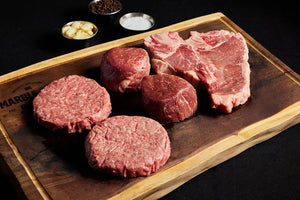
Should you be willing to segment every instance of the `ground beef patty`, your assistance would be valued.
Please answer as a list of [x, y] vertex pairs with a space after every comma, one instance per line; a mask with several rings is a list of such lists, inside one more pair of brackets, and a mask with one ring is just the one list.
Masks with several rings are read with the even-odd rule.
[[111, 111], [111, 106], [110, 97], [105, 88], [100, 86], [95, 80], [76, 75], [71, 75], [54, 81], [43, 88], [33, 101], [33, 106], [34, 116], [40, 124], [44, 125], [44, 126], [53, 130], [58, 130], [67, 131], [68, 133], [81, 132], [84, 130], [90, 130], [93, 125], [107, 118]]
[[196, 91], [190, 83], [184, 79], [177, 76], [166, 74], [159, 75], [151, 75], [144, 78], [142, 82], [142, 95], [144, 106], [147, 111], [151, 117], [157, 120], [162, 123], [175, 122], [181, 121], [191, 116], [197, 109], [197, 96]]
[[169, 157], [171, 152], [170, 145], [170, 141], [167, 133], [161, 124], [149, 118], [138, 116], [115, 116], [109, 118], [94, 126], [88, 135], [85, 142], [86, 155], [89, 165], [94, 169], [115, 174], [119, 176], [128, 177], [147, 176], [156, 171], [165, 164]]

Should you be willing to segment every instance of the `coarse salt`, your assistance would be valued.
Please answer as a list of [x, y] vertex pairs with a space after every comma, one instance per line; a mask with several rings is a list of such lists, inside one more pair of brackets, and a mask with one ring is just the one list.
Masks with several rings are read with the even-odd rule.
[[128, 19], [124, 20], [122, 26], [127, 29], [132, 30], [136, 30], [140, 31], [149, 29], [150, 27], [151, 29], [151, 25], [152, 25], [150, 21], [142, 17], [138, 16], [136, 17], [126, 18]]

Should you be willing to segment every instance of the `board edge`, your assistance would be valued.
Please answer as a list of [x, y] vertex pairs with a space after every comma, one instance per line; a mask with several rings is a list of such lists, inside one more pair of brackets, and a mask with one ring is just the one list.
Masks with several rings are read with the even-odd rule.
[[[158, 32], [162, 32], [169, 28], [175, 28], [174, 31], [187, 28], [198, 25], [205, 22], [222, 18], [226, 18], [229, 20], [226, 16], [221, 13], [216, 13], [207, 15], [177, 23], [163, 28], [140, 34], [116, 40], [73, 52], [37, 63], [9, 73], [4, 75], [0, 76], [0, 84], [7, 82], [11, 80], [25, 76], [29, 74], [48, 69], [57, 65], [58, 64], [70, 61], [70, 60], [77, 59], [107, 50], [113, 47], [123, 45], [142, 39], [147, 36]], [[282, 71], [294, 81], [299, 84], [300, 84], [299, 78], [293, 74], [290, 76], [292, 70], [288, 67], [282, 62], [278, 59], [280, 61], [273, 61], [276, 57], [271, 54], [273, 56], [270, 58], [265, 55], [268, 51], [264, 48], [257, 42], [254, 43], [261, 46], [253, 46], [255, 50], [256, 50], [269, 61]], [[257, 133], [253, 132], [249, 134], [253, 127], [247, 127], [237, 134], [238, 140], [235, 135], [234, 138], [230, 139], [232, 136], [224, 139], [224, 140], [228, 139], [235, 141], [247, 140], [254, 137], [258, 135]], [[138, 194], [143, 194], [145, 198], [153, 197], [153, 193], [147, 193], [147, 195], [142, 192], [137, 192], [135, 198], [139, 198]], [[247, 43], [254, 45], [253, 44], [255, 40], [244, 31], [243, 32], [243, 37], [246, 33], [248, 39]], [[196, 23], [196, 22], [200, 17], [202, 21], [196, 24], [190, 23], [184, 27], [179, 27], [180, 24], [185, 23], [192, 22]], [[173, 190], [181, 185], [190, 179], [184, 180], [173, 187], [169, 192]], [[218, 163], [214, 165], [204, 169], [195, 175], [193, 177], [218, 164]], [[255, 127], [259, 127], [262, 125], [256, 123], [252, 125]], [[0, 131], [3, 133], [2, 127], [6, 131], [1, 125], [1, 120], [0, 123]], [[299, 122], [298, 118], [297, 122], [289, 124], [291, 126]], [[277, 134], [263, 140], [264, 141]], [[124, 190], [124, 191], [134, 186], [134, 185]], [[286, 128], [280, 131], [280, 132], [284, 130], [289, 127]], [[206, 16], [207, 18], [201, 18]], [[8, 138], [9, 138], [8, 132], [7, 134]], [[19, 153], [17, 149], [15, 151]], [[286, 67], [281, 67], [281, 65], [284, 66]], [[299, 105], [297, 107], [299, 110]], [[281, 111], [275, 115], [279, 114]], [[260, 49], [263, 48], [263, 51]], [[276, 62], [280, 62], [279, 64]], [[277, 121], [274, 123], [278, 123]], [[224, 162], [225, 160], [220, 162]], [[216, 18], [209, 18], [214, 17]], [[6, 143], [10, 144], [9, 142]], [[218, 143], [211, 146], [218, 144]]]
[[[271, 138], [288, 128], [296, 124], [300, 123], [300, 100], [279, 112], [265, 119], [250, 125], [239, 131], [237, 134], [229, 136], [199, 152], [186, 158], [186, 159], [179, 163], [153, 175], [132, 185], [119, 193], [109, 198], [109, 200], [122, 199], [156, 199], [162, 197], [196, 176], [217, 165], [235, 156], [253, 146]], [[162, 180], [161, 177], [167, 177]], [[175, 180], [176, 178], [176, 182], [171, 182]]]
[[[72, 52], [52, 58], [30, 65], [8, 73], [0, 76], [0, 85], [26, 76], [35, 73], [45, 70], [49, 69], [58, 65], [68, 62], [72, 60], [78, 59], [105, 51], [114, 47], [121, 46], [138, 41], [146, 37], [146, 36], [161, 32], [168, 31], [178, 31], [192, 27], [204, 23], [220, 19], [220, 17], [224, 16], [222, 12], [218, 12], [186, 20], [181, 22], [157, 29], [147, 32], [123, 38], [100, 44], [90, 47]], [[51, 196], [47, 192], [47, 191], [39, 181], [35, 174], [32, 170], [29, 165], [22, 156], [17, 147], [13, 142], [4, 126], [0, 119], [0, 131], [5, 140], [5, 143], [13, 154], [15, 159], [22, 168], [27, 177], [31, 181], [35, 188], [41, 196], [42, 199], [51, 199]], [[19, 177], [13, 172], [19, 182], [22, 188], [22, 184], [19, 180]]]
[[65, 54], [52, 58], [30, 65], [6, 74], [0, 76], [0, 84], [2, 84], [15, 79], [23, 77], [27, 75], [48, 69], [54, 67], [59, 64], [60, 64], [76, 59], [78, 59], [108, 50], [114, 47], [121, 46], [143, 39], [147, 36], [157, 33], [162, 32], [170, 31], [170, 30], [174, 31], [178, 31], [199, 25], [199, 24], [219, 19], [225, 15], [219, 12], [214, 13], [198, 17], [184, 21], [164, 27], [143, 33], [126, 37], [103, 43], [86, 48]]
[[[50, 200], [51, 199], [49, 194], [48, 194], [46, 190], [39, 181], [35, 174], [29, 165], [22, 156], [17, 147], [13, 142], [1, 121], [0, 122], [0, 131], [5, 140], [6, 143], [13, 154], [15, 159], [17, 160], [19, 165], [23, 167], [21, 168], [25, 171], [23, 173], [27, 176], [36, 189], [40, 195], [42, 199], [46, 200]], [[19, 177], [16, 176], [16, 174], [13, 175], [19, 180]], [[2, 153], [0, 152], [3, 157], [5, 160], [5, 155], [2, 155]], [[22, 186], [22, 185], [20, 181], [19, 181], [21, 188]], [[10, 170], [14, 173], [12, 169]], [[26, 192], [24, 190], [25, 194], [26, 196]]]

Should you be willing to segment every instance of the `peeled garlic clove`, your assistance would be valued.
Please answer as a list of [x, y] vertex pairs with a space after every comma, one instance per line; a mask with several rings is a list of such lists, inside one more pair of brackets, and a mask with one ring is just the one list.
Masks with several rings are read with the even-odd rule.
[[75, 39], [84, 39], [90, 37], [90, 35], [85, 32], [81, 30], [79, 30], [76, 34], [76, 35], [72, 37]]
[[77, 30], [76, 28], [70, 27], [66, 32], [66, 36], [71, 38], [76, 34]]
[[86, 32], [91, 36], [95, 33], [91, 30], [90, 30]]
[[65, 33], [72, 27], [68, 26], [64, 26], [62, 29], [63, 34], [67, 34]]
[[76, 29], [79, 29], [81, 27], [81, 23], [78, 21], [74, 21], [76, 22], [73, 22], [71, 26]]
[[93, 25], [90, 23], [85, 23], [81, 26], [81, 30], [82, 29], [86, 31], [88, 31], [93, 29]]

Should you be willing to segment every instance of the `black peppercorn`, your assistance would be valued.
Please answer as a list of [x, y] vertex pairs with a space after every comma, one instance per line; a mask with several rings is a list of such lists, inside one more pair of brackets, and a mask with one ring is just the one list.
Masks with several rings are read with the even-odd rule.
[[98, 14], [108, 14], [116, 12], [120, 10], [122, 6], [120, 1], [116, 0], [100, 0], [98, 1], [94, 1], [96, 2], [91, 5], [91, 11]]

